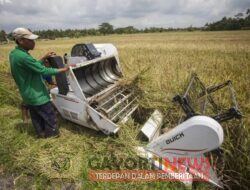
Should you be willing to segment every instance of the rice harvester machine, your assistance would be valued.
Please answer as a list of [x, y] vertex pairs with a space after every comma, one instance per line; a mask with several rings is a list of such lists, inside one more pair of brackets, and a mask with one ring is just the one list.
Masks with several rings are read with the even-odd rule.
[[[56, 77], [57, 87], [50, 90], [53, 103], [63, 118], [64, 118], [78, 124], [98, 131], [101, 131], [107, 135], [116, 134], [120, 128], [120, 124], [125, 123], [129, 118], [133, 118], [139, 106], [138, 103], [138, 94], [135, 88], [121, 83], [123, 75], [119, 60], [117, 49], [111, 44], [77, 44], [72, 48], [70, 56], [65, 56], [64, 60], [59, 56], [55, 56], [48, 59], [52, 67], [59, 68], [64, 67], [63, 61], [74, 66], [70, 67], [68, 73], [58, 74]], [[159, 134], [160, 128], [162, 121], [162, 115], [158, 110], [154, 110], [142, 129], [142, 133], [149, 141]]]
[[[117, 134], [120, 128], [120, 124], [127, 122], [129, 118], [133, 118], [138, 112], [139, 106], [138, 102], [139, 94], [136, 89], [127, 84], [122, 83], [123, 75], [119, 60], [117, 49], [111, 44], [75, 44], [72, 49], [70, 55], [65, 55], [63, 58], [57, 55], [48, 59], [52, 67], [59, 68], [64, 67], [64, 63], [74, 65], [69, 67], [68, 73], [57, 74], [56, 78], [57, 86], [50, 91], [52, 100], [55, 106], [63, 118], [83, 126], [102, 132], [107, 135], [113, 134]], [[175, 101], [179, 102], [184, 111], [187, 116], [185, 120], [165, 134], [161, 134], [161, 127], [163, 124], [163, 114], [158, 110], [153, 110], [143, 122], [143, 124], [138, 135], [150, 142], [144, 147], [137, 147], [136, 150], [140, 156], [147, 158], [150, 162], [155, 157], [193, 156], [201, 155], [215, 149], [219, 148], [223, 141], [223, 130], [219, 122], [233, 117], [238, 113], [236, 109], [227, 114], [211, 117], [196, 113], [189, 104], [186, 96], [176, 96]], [[199, 94], [204, 96], [216, 90], [215, 88], [206, 89], [206, 94]], [[212, 179], [212, 183], [219, 186], [217, 182]], [[192, 171], [188, 168], [187, 172]], [[154, 162], [156, 166], [158, 162]]]

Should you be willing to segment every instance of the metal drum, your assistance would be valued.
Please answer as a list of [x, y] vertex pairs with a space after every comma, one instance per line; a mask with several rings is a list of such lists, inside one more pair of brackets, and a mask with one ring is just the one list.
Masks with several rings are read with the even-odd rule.
[[108, 58], [110, 59], [102, 60], [98, 61], [88, 65], [74, 69], [74, 73], [82, 90], [86, 97], [89, 97], [94, 95], [100, 92], [111, 85], [116, 83], [122, 76], [121, 72], [117, 69], [119, 68], [115, 59], [116, 58]]

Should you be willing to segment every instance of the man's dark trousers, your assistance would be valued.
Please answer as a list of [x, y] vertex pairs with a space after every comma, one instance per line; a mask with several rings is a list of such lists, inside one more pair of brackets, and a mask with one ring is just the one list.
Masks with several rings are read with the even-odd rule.
[[46, 137], [55, 136], [59, 135], [59, 131], [56, 123], [56, 115], [51, 102], [49, 102], [42, 105], [36, 106], [29, 105], [31, 119], [34, 127], [39, 138], [40, 137]]

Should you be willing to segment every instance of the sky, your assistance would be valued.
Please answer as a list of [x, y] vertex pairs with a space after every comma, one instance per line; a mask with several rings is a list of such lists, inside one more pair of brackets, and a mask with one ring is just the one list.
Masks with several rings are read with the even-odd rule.
[[162, 27], [167, 28], [171, 27], [175, 28], [180, 27], [187, 27], [191, 26], [196, 27], [200, 27], [206, 24], [220, 20], [223, 16], [231, 17], [240, 12], [245, 12], [250, 6], [250, 0], [0, 0], [0, 29], [3, 29], [8, 32], [12, 31], [15, 27], [25, 27], [34, 30], [59, 29], [65, 29], [69, 28], [73, 29], [96, 28], [103, 22], [107, 22], [111, 24], [116, 28], [120, 27], [133, 26], [140, 29], [148, 27]]

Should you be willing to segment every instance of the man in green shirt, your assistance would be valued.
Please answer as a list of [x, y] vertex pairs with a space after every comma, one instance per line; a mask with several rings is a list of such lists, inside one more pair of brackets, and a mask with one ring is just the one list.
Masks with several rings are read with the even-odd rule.
[[29, 107], [31, 119], [34, 127], [39, 138], [40, 137], [45, 137], [56, 136], [60, 133], [56, 124], [56, 116], [51, 103], [49, 94], [44, 82], [43, 76], [55, 75], [58, 73], [67, 71], [68, 67], [58, 69], [45, 67], [44, 63], [47, 58], [54, 55], [53, 51], [48, 53], [40, 60], [36, 60], [29, 54], [29, 50], [33, 50], [35, 46], [35, 41], [33, 41], [39, 37], [28, 30], [24, 28], [16, 28], [13, 32], [13, 36], [16, 43], [17, 47], [11, 51], [9, 56], [11, 72], [14, 79], [16, 83], [24, 103], [26, 105]]

